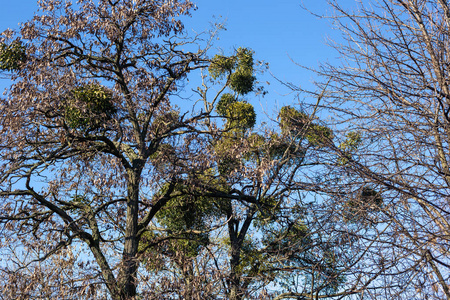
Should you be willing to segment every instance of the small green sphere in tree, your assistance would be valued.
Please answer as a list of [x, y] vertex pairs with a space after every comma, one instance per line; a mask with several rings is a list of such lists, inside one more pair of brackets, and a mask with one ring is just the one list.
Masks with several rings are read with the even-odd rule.
[[253, 76], [253, 72], [247, 69], [239, 69], [230, 76], [230, 88], [237, 93], [243, 95], [248, 94], [248, 93], [253, 91], [255, 79], [257, 79]]
[[280, 109], [278, 116], [279, 125], [283, 134], [293, 133], [297, 134], [303, 130], [303, 128], [309, 121], [307, 114], [299, 111], [293, 107], [289, 106], [285, 106]]
[[65, 110], [65, 120], [68, 126], [73, 129], [94, 129], [99, 127], [101, 123], [110, 119], [117, 111], [112, 102], [112, 93], [106, 88], [98, 84], [90, 84], [75, 89], [71, 92], [71, 96], [68, 101]]
[[222, 95], [216, 107], [216, 110], [218, 114], [222, 116], [226, 116], [227, 112], [227, 110], [231, 104], [237, 102], [237, 99], [232, 95], [228, 93], [226, 93]]
[[229, 57], [221, 55], [216, 55], [212, 58], [211, 63], [208, 69], [210, 75], [213, 79], [222, 78], [226, 75], [229, 82], [230, 89], [239, 94], [244, 95], [254, 90], [254, 83], [256, 79], [254, 75], [254, 70], [253, 51], [250, 49], [241, 47], [236, 50], [236, 54]]
[[309, 143], [314, 146], [319, 147], [323, 147], [329, 144], [333, 137], [333, 133], [331, 129], [325, 126], [316, 124], [311, 124], [308, 129], [305, 136]]
[[226, 117], [228, 118], [227, 126], [228, 128], [247, 129], [251, 128], [255, 125], [256, 121], [256, 114], [253, 105], [244, 101], [239, 101], [230, 104], [227, 109]]
[[21, 63], [25, 62], [26, 58], [25, 47], [20, 41], [15, 41], [8, 45], [8, 44], [4, 43], [0, 44], [0, 70], [7, 71], [19, 70]]
[[253, 71], [254, 62], [253, 57], [253, 52], [251, 49], [239, 47], [237, 51], [236, 58], [237, 56], [237, 68], [240, 69], [245, 69]]
[[230, 57], [228, 57], [221, 55], [215, 55], [212, 60], [211, 64], [208, 69], [210, 74], [213, 79], [215, 79], [223, 77], [226, 73], [230, 73], [234, 68], [236, 63], [236, 59], [234, 56]]
[[296, 138], [305, 138], [309, 143], [311, 145], [318, 147], [323, 147], [327, 145], [333, 137], [333, 133], [331, 129], [325, 126], [317, 124], [312, 122], [313, 117], [307, 115], [306, 113], [298, 111], [298, 110], [290, 106], [285, 106], [281, 108], [278, 116], [279, 124], [281, 130], [284, 135], [291, 135]]
[[247, 48], [238, 48], [236, 56], [237, 60], [237, 66], [234, 72], [230, 75], [230, 88], [237, 93], [243, 95], [253, 91], [254, 87], [254, 83], [256, 79], [254, 75], [254, 70], [253, 51]]

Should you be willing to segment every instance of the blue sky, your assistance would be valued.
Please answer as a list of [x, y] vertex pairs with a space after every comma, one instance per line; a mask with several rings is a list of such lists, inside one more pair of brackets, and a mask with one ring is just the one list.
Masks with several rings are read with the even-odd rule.
[[[227, 30], [220, 33], [220, 40], [216, 42], [215, 47], [221, 49], [226, 53], [240, 46], [252, 48], [255, 52], [256, 59], [267, 61], [270, 67], [270, 72], [281, 79], [303, 87], [312, 88], [311, 82], [315, 75], [299, 67], [295, 63], [309, 67], [316, 67], [320, 61], [335, 61], [336, 53], [326, 45], [326, 39], [337, 35], [337, 32], [333, 31], [328, 21], [315, 17], [301, 8], [302, 0], [280, 0], [276, 2], [265, 0], [229, 0], [225, 1], [197, 0], [198, 10], [192, 13], [192, 17], [185, 22], [187, 29], [202, 31], [210, 27], [210, 23], [217, 19], [225, 21]], [[0, 31], [10, 28], [17, 28], [19, 23], [30, 19], [37, 8], [36, 0], [16, 0], [3, 3], [0, 12]], [[266, 112], [270, 113], [271, 108], [275, 109], [287, 104], [293, 104], [297, 101], [294, 94], [287, 95], [289, 91], [281, 85], [267, 73], [260, 80], [272, 83], [266, 88], [269, 93], [264, 99], [259, 99], [261, 106], [267, 108]], [[303, 0], [305, 6], [319, 14], [330, 12], [325, 0]], [[5, 82], [0, 82], [0, 87], [5, 86]], [[255, 107], [260, 106], [254, 103]]]
[[[320, 61], [335, 60], [336, 53], [325, 44], [328, 36], [337, 35], [327, 20], [317, 18], [301, 8], [302, 0], [280, 0], [276, 2], [265, 0], [256, 1], [252, 0], [235, 0], [219, 1], [197, 0], [198, 10], [193, 13], [189, 25], [200, 31], [208, 26], [209, 22], [216, 17], [226, 21], [226, 31], [219, 33], [220, 40], [214, 45], [221, 48], [225, 53], [240, 46], [252, 48], [255, 52], [256, 59], [268, 61], [271, 73], [280, 79], [307, 88], [313, 88], [311, 82], [314, 78], [314, 74], [303, 69], [296, 64], [312, 67], [316, 67]], [[253, 102], [256, 108], [260, 108], [270, 115], [284, 105], [297, 103], [296, 95], [277, 82], [270, 74], [266, 74], [261, 81], [269, 81], [271, 85], [266, 87], [269, 93], [263, 98], [257, 100], [260, 104]], [[325, 0], [303, 0], [303, 4], [313, 11], [319, 14], [325, 14], [330, 11]], [[301, 95], [299, 99], [307, 101], [306, 96]]]

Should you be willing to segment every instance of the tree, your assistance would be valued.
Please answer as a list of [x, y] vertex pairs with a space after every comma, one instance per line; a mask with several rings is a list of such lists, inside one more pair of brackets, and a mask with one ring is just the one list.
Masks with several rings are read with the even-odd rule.
[[[385, 1], [355, 1], [358, 6], [354, 11], [342, 7], [338, 1], [329, 1], [336, 13], [333, 19], [343, 35], [342, 42], [334, 45], [343, 59], [342, 66], [324, 65], [316, 71], [324, 78], [328, 89], [323, 103], [333, 113], [336, 124], [346, 124], [347, 141], [336, 146], [335, 150], [342, 157], [338, 163], [344, 172], [337, 174], [334, 205], [342, 211], [343, 218], [350, 216], [363, 221], [369, 229], [359, 231], [358, 239], [366, 245], [370, 245], [370, 254], [366, 259], [366, 268], [360, 270], [362, 276], [376, 273], [380, 275], [360, 295], [372, 299], [406, 299], [412, 297], [424, 299], [450, 299], [449, 219], [449, 158], [448, 151], [450, 98], [449, 89], [449, 53], [450, 7], [446, 0], [389, 0]], [[369, 201], [349, 201], [349, 197], [357, 194], [368, 197]], [[371, 189], [361, 190], [361, 186], [366, 186]]]
[[180, 17], [192, 11], [193, 5], [190, 1], [103, 0], [95, 2], [84, 0], [78, 2], [46, 0], [39, 2], [41, 12], [30, 21], [22, 25], [19, 32], [7, 30], [1, 36], [0, 67], [4, 72], [10, 72], [13, 83], [0, 103], [0, 141], [1, 163], [0, 195], [2, 199], [0, 214], [2, 255], [9, 260], [1, 268], [2, 296], [12, 299], [52, 298], [69, 299], [90, 298], [132, 299], [143, 294], [137, 285], [147, 275], [140, 271], [139, 243], [156, 213], [167, 204], [178, 184], [187, 184], [188, 175], [206, 169], [208, 165], [207, 155], [200, 150], [204, 135], [214, 133], [214, 129], [208, 125], [215, 103], [204, 98], [203, 107], [182, 100], [183, 89], [191, 72], [210, 65], [206, 53], [210, 43], [200, 44], [199, 37], [186, 37]]
[[[314, 110], [307, 113], [292, 107], [283, 107], [279, 113], [279, 129], [255, 129], [256, 115], [252, 105], [243, 98], [253, 91], [257, 92], [252, 50], [240, 47], [230, 56], [219, 55], [209, 58], [210, 37], [185, 35], [180, 19], [194, 8], [190, 1], [106, 0], [80, 0], [75, 4], [53, 0], [44, 0], [40, 2], [41, 12], [21, 27], [19, 32], [5, 31], [0, 38], [0, 69], [11, 76], [13, 83], [0, 103], [0, 196], [2, 200], [0, 211], [2, 263], [1, 267], [2, 297], [10, 299], [93, 299], [185, 298], [198, 299], [267, 297], [288, 298], [339, 297], [356, 289], [339, 290], [355, 262], [341, 251], [346, 238], [324, 234], [325, 221], [305, 212], [308, 208], [295, 193], [318, 190], [308, 172], [317, 165], [318, 153], [332, 147], [333, 132], [316, 119]], [[186, 97], [187, 79], [200, 74], [202, 80], [195, 97]], [[285, 292], [268, 294], [265, 283], [282, 284]], [[342, 151], [352, 152], [358, 143], [349, 138]], [[378, 192], [366, 189], [362, 194], [376, 202]], [[212, 244], [211, 233], [223, 232]], [[293, 287], [289, 281], [301, 277]], [[346, 154], [347, 164], [353, 157]], [[209, 85], [212, 79], [215, 91]]]
[[[211, 167], [203, 173], [197, 173], [191, 181], [197, 184], [179, 186], [174, 189], [172, 201], [156, 217], [155, 226], [150, 227], [144, 244], [147, 266], [157, 274], [153, 281], [156, 287], [163, 277], [165, 282], [177, 282], [181, 288], [175, 289], [168, 287], [155, 291], [155, 298], [172, 297], [176, 299], [282, 299], [302, 298], [307, 299], [341, 297], [361, 289], [364, 284], [357, 278], [352, 277], [353, 265], [361, 259], [356, 254], [348, 232], [340, 234], [328, 230], [336, 224], [331, 222], [333, 215], [328, 210], [315, 212], [320, 206], [304, 200], [306, 191], [318, 191], [317, 186], [311, 179], [323, 156], [317, 154], [332, 145], [333, 133], [329, 128], [321, 124], [314, 115], [290, 106], [282, 107], [278, 115], [278, 128], [256, 128], [253, 106], [241, 98], [249, 95], [229, 84], [229, 90], [222, 90], [216, 110], [224, 119], [224, 124], [214, 124], [223, 127], [220, 134], [211, 137], [203, 150], [211, 154]], [[238, 49], [235, 57], [216, 56], [209, 70], [213, 77], [229, 82], [239, 70], [241, 54], [248, 58], [251, 53], [246, 49]], [[207, 84], [198, 92], [202, 97], [208, 94]], [[246, 72], [249, 80], [243, 80], [244, 85], [252, 80], [253, 72]]]
[[349, 267], [339, 259], [336, 245], [325, 237], [319, 237], [323, 227], [315, 225], [308, 216], [313, 207], [304, 203], [302, 192], [309, 190], [311, 169], [318, 166], [317, 151], [325, 150], [332, 141], [333, 135], [330, 129], [320, 123], [313, 113], [307, 113], [290, 106], [282, 107], [278, 115], [278, 128], [258, 128], [253, 106], [245, 100], [255, 88], [253, 53], [250, 49], [239, 48], [233, 56], [215, 55], [208, 70], [214, 82], [204, 82], [203, 87], [198, 89], [199, 96], [206, 99], [211, 84], [218, 80], [225, 82], [225, 88], [217, 96], [218, 100], [216, 111], [224, 120], [210, 121], [214, 128], [221, 128], [217, 134], [208, 136], [203, 151], [210, 154], [210, 168], [191, 175], [188, 184], [181, 184], [175, 187], [166, 206], [155, 215], [155, 222], [148, 228], [141, 246], [146, 267], [156, 275], [150, 280], [154, 298], [195, 299], [259, 299], [303, 297], [335, 297], [345, 295], [341, 291], [337, 292], [345, 281], [345, 273]]
[[[293, 184], [309, 170], [308, 165], [318, 164], [306, 153], [314, 152], [314, 147], [325, 147], [332, 136], [331, 130], [314, 122], [314, 117], [290, 107], [282, 107], [278, 117], [281, 130], [266, 129], [263, 133], [254, 129], [255, 122], [252, 114], [246, 113], [247, 118], [235, 118], [243, 114], [236, 111], [248, 110], [246, 102], [239, 100], [239, 96], [246, 93], [230, 84], [230, 87], [236, 94], [225, 93], [221, 96], [217, 109], [220, 115], [226, 118], [225, 128], [230, 130], [223, 133], [221, 137], [211, 141], [216, 167], [213, 174], [222, 185], [211, 187], [211, 195], [216, 197], [223, 220], [227, 221], [225, 244], [228, 253], [227, 298], [232, 299], [262, 298], [267, 292], [265, 286], [279, 279], [284, 264], [288, 265], [288, 261], [294, 261], [292, 253], [299, 252], [299, 257], [307, 251], [307, 226], [303, 223], [304, 215], [303, 204], [297, 193], [306, 187], [301, 184]], [[232, 84], [234, 74], [241, 72], [239, 64], [236, 73], [228, 74]], [[288, 271], [295, 272], [295, 267]]]

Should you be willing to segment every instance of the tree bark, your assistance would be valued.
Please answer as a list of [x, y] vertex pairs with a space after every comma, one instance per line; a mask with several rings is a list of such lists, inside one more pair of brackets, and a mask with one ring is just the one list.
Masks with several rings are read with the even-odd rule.
[[125, 300], [131, 299], [136, 296], [137, 281], [136, 277], [138, 265], [137, 258], [138, 246], [139, 242], [138, 235], [138, 208], [140, 179], [142, 170], [141, 166], [128, 170], [128, 190], [126, 227], [125, 228], [123, 256], [123, 264], [119, 276], [122, 298]]
[[228, 223], [228, 229], [230, 241], [231, 250], [230, 267], [230, 274], [228, 280], [228, 298], [231, 300], [240, 300], [240, 276], [238, 270], [240, 262], [241, 245], [240, 245], [238, 237], [238, 232], [239, 222], [232, 216], [233, 212], [230, 204], [228, 208], [228, 217], [230, 220]]
[[229, 299], [232, 300], [240, 300], [241, 298], [240, 287], [240, 277], [239, 273], [237, 269], [239, 265], [240, 261], [240, 245], [238, 245], [237, 240], [238, 239], [234, 238], [229, 240], [231, 240], [231, 256], [230, 263], [231, 271], [229, 281]]

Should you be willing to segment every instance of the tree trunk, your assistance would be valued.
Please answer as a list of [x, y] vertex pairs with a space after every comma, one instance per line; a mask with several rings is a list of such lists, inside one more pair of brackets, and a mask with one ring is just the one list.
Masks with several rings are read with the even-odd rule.
[[105, 257], [101, 251], [99, 246], [90, 244], [90, 248], [94, 256], [102, 271], [102, 274], [107, 286], [111, 296], [111, 299], [116, 300], [122, 300], [120, 295], [121, 293], [117, 285], [116, 279], [115, 279], [113, 274], [109, 266]]
[[136, 277], [138, 265], [137, 258], [138, 247], [139, 241], [137, 236], [138, 230], [138, 209], [139, 191], [141, 168], [138, 169], [134, 168], [128, 171], [128, 182], [127, 213], [125, 233], [124, 239], [125, 238], [122, 262], [123, 264], [121, 268], [119, 280], [121, 289], [121, 293], [124, 300], [133, 299], [136, 295], [137, 282]]
[[233, 261], [236, 260], [232, 258], [231, 261], [232, 263], [231, 268], [231, 272], [229, 280], [229, 299], [232, 300], [239, 300], [241, 299], [240, 284], [240, 277], [236, 269], [238, 267], [239, 261], [237, 265], [235, 263], [233, 266]]
[[230, 300], [241, 300], [240, 275], [238, 269], [240, 263], [240, 259], [241, 247], [237, 234], [238, 223], [233, 219], [228, 222], [229, 234], [231, 246], [230, 272], [229, 283], [229, 294], [228, 296]]
[[190, 261], [186, 261], [183, 259], [181, 260], [184, 279], [185, 288], [183, 292], [183, 299], [188, 300], [192, 300], [194, 299], [193, 295], [194, 293], [193, 280], [193, 273], [192, 266]]

